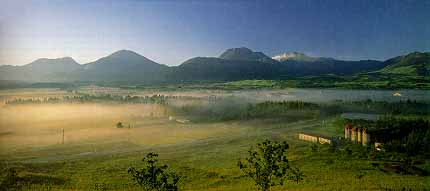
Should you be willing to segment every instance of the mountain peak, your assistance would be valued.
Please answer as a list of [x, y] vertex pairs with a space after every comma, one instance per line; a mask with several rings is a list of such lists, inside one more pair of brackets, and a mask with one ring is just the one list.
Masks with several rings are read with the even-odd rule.
[[254, 52], [255, 51], [253, 51], [250, 49], [246, 47], [240, 47], [238, 48], [232, 48], [226, 50], [226, 52], [225, 50], [223, 54], [227, 53], [232, 52], [240, 54], [240, 53], [245, 54], [250, 54]]
[[222, 53], [219, 57], [219, 58], [224, 59], [239, 60], [243, 60], [244, 58], [248, 58], [254, 54], [256, 53], [251, 50], [251, 49], [245, 47], [242, 47], [238, 48], [232, 48], [228, 49]]
[[430, 52], [424, 52], [414, 51], [416, 52], [412, 52], [406, 55], [403, 56], [405, 57], [428, 57], [430, 54]]
[[85, 70], [103, 70], [106, 68], [104, 67], [109, 68], [112, 70], [124, 70], [125, 68], [129, 68], [127, 70], [131, 68], [135, 69], [137, 67], [146, 67], [147, 69], [152, 68], [164, 67], [164, 65], [161, 65], [135, 52], [130, 50], [119, 50], [105, 57], [99, 59], [93, 62], [89, 63], [85, 65]]
[[277, 61], [282, 61], [290, 59], [293, 59], [301, 57], [302, 58], [309, 57], [307, 56], [303, 53], [297, 52], [288, 52], [286, 53], [285, 53], [273, 56], [272, 59], [279, 60]]
[[395, 57], [386, 61], [385, 62], [389, 68], [392, 67], [408, 66], [424, 64], [422, 65], [429, 65], [430, 63], [430, 52], [413, 52], [402, 56]]
[[124, 49], [122, 50], [120, 50], [113, 53], [108, 56], [109, 57], [116, 57], [131, 56], [141, 56], [141, 55], [133, 51]]
[[222, 53], [219, 57], [219, 58], [228, 60], [232, 60], [259, 61], [263, 62], [272, 63], [277, 62], [273, 60], [272, 59], [261, 52], [255, 52], [248, 48], [244, 47], [239, 47], [241, 48], [232, 48], [228, 49]]
[[155, 62], [133, 51], [124, 49], [115, 52], [105, 57], [101, 58], [94, 62], [88, 64], [99, 63], [119, 64], [121, 63], [128, 64], [139, 64], [144, 63], [155, 64], [159, 64]]
[[27, 64], [28, 66], [45, 65], [64, 64], [79, 65], [73, 58], [69, 57], [64, 57], [60, 58], [56, 58], [52, 59], [48, 58], [40, 58], [34, 61], [29, 64]]
[[288, 52], [273, 56], [272, 59], [279, 61], [289, 61], [287, 60], [300, 61], [311, 62], [325, 60], [333, 60], [330, 58], [316, 57], [312, 57], [300, 52]]
[[73, 60], [73, 58], [69, 57], [61, 57], [57, 58], [39, 58], [32, 62], [40, 61], [55, 60]]

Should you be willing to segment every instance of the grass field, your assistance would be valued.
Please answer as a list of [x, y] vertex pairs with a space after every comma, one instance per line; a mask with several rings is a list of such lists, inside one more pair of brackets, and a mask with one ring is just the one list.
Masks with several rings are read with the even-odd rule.
[[[84, 103], [82, 104], [61, 104], [7, 105], [0, 108], [0, 151], [1, 169], [16, 168], [24, 186], [22, 190], [140, 190], [127, 173], [127, 169], [132, 166], [137, 167], [142, 166], [141, 160], [147, 152], [159, 152], [161, 161], [169, 166], [182, 176], [180, 185], [182, 190], [257, 190], [251, 180], [243, 174], [237, 166], [237, 161], [245, 156], [250, 147], [266, 139], [277, 140], [285, 140], [290, 144], [289, 159], [292, 165], [301, 169], [306, 176], [303, 182], [297, 184], [293, 182], [273, 188], [273, 190], [430, 190], [430, 177], [426, 176], [404, 175], [391, 172], [384, 172], [373, 166], [371, 161], [352, 156], [343, 156], [328, 152], [329, 146], [320, 145], [316, 151], [311, 149], [312, 144], [297, 139], [297, 132], [309, 131], [330, 136], [342, 136], [343, 131], [337, 116], [321, 119], [317, 116], [298, 116], [306, 113], [287, 115], [280, 119], [260, 119], [179, 123], [168, 118], [188, 119], [193, 116], [178, 116], [165, 106], [152, 104], [114, 104]], [[5, 99], [16, 96], [29, 96], [62, 95], [68, 93], [55, 90], [32, 91], [31, 89], [0, 94]], [[115, 126], [120, 120], [127, 128], [116, 128]], [[181, 92], [181, 94], [193, 96], [191, 93]], [[64, 129], [64, 145], [62, 139]], [[134, 94], [143, 94], [141, 91]]]

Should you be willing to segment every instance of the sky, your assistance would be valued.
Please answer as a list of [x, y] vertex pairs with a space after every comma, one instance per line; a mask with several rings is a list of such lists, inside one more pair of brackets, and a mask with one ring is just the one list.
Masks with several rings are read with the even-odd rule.
[[277, 1], [229, 0], [214, 1], [206, 0], [149, 0], [119, 1], [102, 0], [98, 1], [76, 0], [65, 1], [61, 0], [0, 0], [0, 64], [19, 65], [27, 64], [39, 58], [54, 58], [70, 56], [82, 64], [94, 61], [122, 49], [132, 50], [159, 63], [169, 65], [177, 65], [190, 58], [198, 56], [218, 56], [226, 49], [236, 47], [247, 47], [255, 51], [260, 51], [270, 56], [281, 53], [294, 51], [301, 52], [314, 56], [320, 56], [351, 60], [368, 59], [382, 60], [415, 51], [430, 51], [430, 1], [398, 0], [332, 0], [328, 1], [318, 0]]

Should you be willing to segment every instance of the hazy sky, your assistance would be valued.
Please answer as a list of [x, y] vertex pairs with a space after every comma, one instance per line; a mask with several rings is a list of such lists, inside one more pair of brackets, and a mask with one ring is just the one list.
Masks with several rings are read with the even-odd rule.
[[197, 56], [217, 56], [228, 48], [245, 46], [257, 51], [261, 51], [270, 56], [283, 52], [298, 51], [317, 56], [327, 56], [345, 59], [384, 59], [414, 51], [430, 51], [430, 1], [397, 0], [349, 0], [345, 1], [331, 0], [325, 1], [321, 0], [309, 1], [304, 0], [290, 1], [240, 1], [236, 0], [214, 1], [205, 0], [165, 1], [150, 0], [146, 1], [107, 1], [48, 0], [32, 1], [0, 0], [0, 64], [23, 65], [41, 57], [52, 58], [70, 56], [80, 63], [87, 63], [121, 49], [129, 49], [162, 64], [177, 65], [189, 58]]

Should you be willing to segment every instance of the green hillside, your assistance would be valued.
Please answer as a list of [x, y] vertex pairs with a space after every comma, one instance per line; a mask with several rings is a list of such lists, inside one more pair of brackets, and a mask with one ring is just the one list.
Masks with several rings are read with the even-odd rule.
[[384, 62], [388, 65], [387, 66], [376, 72], [384, 74], [397, 74], [415, 76], [427, 76], [429, 75], [430, 67], [430, 53], [428, 52], [423, 53], [419, 52], [414, 52], [407, 55], [393, 58], [386, 61]]

